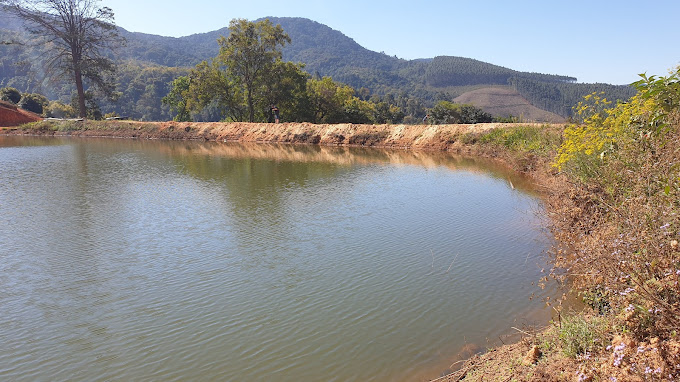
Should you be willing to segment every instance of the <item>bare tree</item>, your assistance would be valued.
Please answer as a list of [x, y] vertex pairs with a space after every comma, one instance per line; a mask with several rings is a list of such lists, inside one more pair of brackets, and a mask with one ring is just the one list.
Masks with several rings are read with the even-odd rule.
[[73, 78], [77, 92], [80, 118], [87, 114], [85, 93], [83, 79], [110, 97], [114, 95], [115, 84], [112, 79], [115, 68], [114, 62], [106, 56], [117, 43], [122, 41], [113, 22], [114, 14], [110, 8], [98, 6], [99, 0], [0, 0], [0, 4], [4, 4], [7, 9], [25, 21], [28, 29], [38, 43], [44, 44], [48, 60], [46, 71], [53, 75]]

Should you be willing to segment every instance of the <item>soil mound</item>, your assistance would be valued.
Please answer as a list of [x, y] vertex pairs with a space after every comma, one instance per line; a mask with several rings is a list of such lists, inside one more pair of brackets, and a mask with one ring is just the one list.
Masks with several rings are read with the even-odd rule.
[[24, 110], [10, 103], [4, 101], [0, 101], [0, 127], [5, 127], [18, 126], [25, 123], [34, 122], [42, 120], [42, 117], [37, 114]]

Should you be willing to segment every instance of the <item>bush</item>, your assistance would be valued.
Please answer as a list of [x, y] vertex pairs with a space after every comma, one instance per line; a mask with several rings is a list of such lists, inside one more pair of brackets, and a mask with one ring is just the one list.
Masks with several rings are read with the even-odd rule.
[[0, 90], [0, 100], [6, 101], [10, 102], [14, 104], [18, 104], [21, 99], [21, 93], [16, 89], [12, 87], [6, 87], [1, 89]]
[[24, 94], [18, 104], [18, 106], [25, 110], [30, 111], [37, 114], [42, 114], [44, 107], [48, 105], [49, 102], [46, 97], [39, 94], [30, 93], [32, 94]]
[[58, 118], [71, 118], [76, 117], [77, 114], [71, 105], [67, 105], [59, 101], [51, 101], [45, 109], [44, 108], [44, 113], [46, 117]]
[[493, 120], [491, 115], [472, 105], [464, 104], [457, 104], [446, 101], [439, 101], [429, 112], [430, 118], [429, 118], [432, 124], [470, 124], [492, 122]]
[[578, 315], [577, 316], [565, 317], [559, 330], [559, 338], [563, 354], [572, 358], [592, 352], [598, 351], [603, 345], [605, 338], [606, 321], [601, 318], [593, 318], [587, 319], [582, 316]]
[[635, 83], [638, 93], [627, 102], [611, 107], [595, 93], [577, 108], [582, 119], [580, 124], [570, 126], [565, 132], [564, 142], [554, 164], [571, 177], [581, 181], [572, 196], [577, 214], [569, 224], [561, 241], [575, 244], [575, 260], [571, 262], [570, 272], [577, 287], [600, 285], [602, 290], [607, 292], [607, 309], [619, 314], [621, 325], [639, 338], [651, 336], [668, 339], [680, 325], [680, 261], [678, 243], [680, 236], [680, 150], [680, 69], [667, 77], [642, 76], [642, 80]]

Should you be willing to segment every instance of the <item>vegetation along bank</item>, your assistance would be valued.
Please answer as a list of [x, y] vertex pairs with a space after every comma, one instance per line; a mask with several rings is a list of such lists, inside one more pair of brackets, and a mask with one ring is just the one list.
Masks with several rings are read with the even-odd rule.
[[576, 107], [577, 123], [566, 125], [489, 124], [469, 125], [340, 125], [170, 122], [166, 123], [66, 121], [44, 121], [1, 130], [1, 134], [101, 136], [255, 142], [280, 142], [448, 150], [496, 157], [520, 171], [530, 174], [545, 193], [547, 211], [560, 246], [554, 249], [554, 267], [548, 276], [570, 285], [590, 308], [578, 313], [562, 310], [560, 301], [547, 302], [561, 314], [549, 327], [535, 332], [530, 330], [520, 343], [501, 347], [473, 357], [456, 371], [441, 378], [447, 381], [510, 381], [672, 381], [680, 378], [680, 261], [678, 208], [680, 203], [680, 75], [679, 70], [667, 77], [645, 77], [635, 85], [639, 92], [626, 102], [615, 105], [597, 93], [588, 96]]

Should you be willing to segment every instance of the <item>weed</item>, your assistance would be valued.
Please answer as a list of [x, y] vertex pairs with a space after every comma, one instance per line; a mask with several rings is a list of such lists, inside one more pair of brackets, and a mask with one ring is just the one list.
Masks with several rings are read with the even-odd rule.
[[604, 337], [606, 322], [603, 318], [593, 317], [587, 319], [580, 315], [576, 315], [569, 317], [565, 317], [559, 330], [559, 339], [562, 351], [567, 357], [575, 358], [578, 356], [584, 356], [592, 352], [599, 351], [604, 341]]
[[493, 144], [501, 146], [511, 151], [516, 152], [540, 154], [549, 153], [556, 149], [560, 141], [560, 132], [550, 128], [546, 125], [541, 126], [523, 125], [510, 127], [493, 129], [481, 135], [476, 139], [482, 144]]

